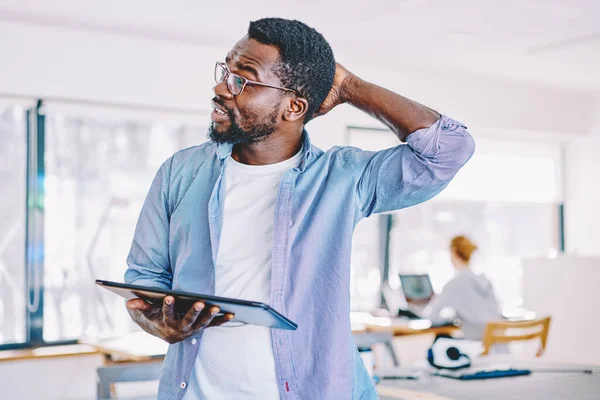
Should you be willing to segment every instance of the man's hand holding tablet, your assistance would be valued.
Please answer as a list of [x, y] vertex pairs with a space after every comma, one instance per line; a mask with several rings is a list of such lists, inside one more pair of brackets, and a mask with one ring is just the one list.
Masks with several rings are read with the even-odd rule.
[[171, 344], [177, 343], [197, 334], [204, 329], [210, 327], [219, 326], [226, 322], [230, 321], [234, 318], [234, 314], [230, 313], [219, 315], [220, 309], [217, 305], [206, 308], [204, 302], [196, 301], [182, 317], [175, 312], [175, 298], [172, 296], [166, 296], [163, 301], [162, 307], [157, 307], [147, 302], [140, 298], [131, 299], [127, 301], [127, 308], [133, 319], [139, 326], [147, 332], [162, 339]]

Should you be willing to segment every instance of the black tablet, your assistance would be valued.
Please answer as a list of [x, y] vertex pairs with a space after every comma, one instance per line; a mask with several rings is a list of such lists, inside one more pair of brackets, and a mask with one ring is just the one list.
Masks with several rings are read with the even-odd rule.
[[163, 299], [168, 295], [175, 297], [175, 312], [181, 315], [185, 314], [194, 303], [198, 301], [204, 302], [207, 307], [214, 305], [220, 307], [221, 313], [234, 313], [234, 318], [231, 323], [237, 322], [268, 327], [272, 328], [290, 330], [297, 330], [297, 324], [293, 322], [269, 306], [264, 303], [220, 297], [179, 291], [147, 287], [100, 280], [96, 280], [96, 284], [109, 290], [127, 299], [140, 298], [153, 305], [158, 307], [162, 307]]

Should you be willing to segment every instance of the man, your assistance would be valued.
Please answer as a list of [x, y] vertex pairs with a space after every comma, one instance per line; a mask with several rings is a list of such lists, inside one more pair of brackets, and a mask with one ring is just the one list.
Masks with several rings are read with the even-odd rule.
[[[162, 308], [155, 308], [137, 298], [126, 303], [132, 317], [144, 330], [171, 343], [164, 364], [159, 391], [160, 399], [376, 399], [376, 393], [352, 340], [349, 317], [350, 254], [353, 229], [360, 219], [378, 212], [396, 210], [428, 200], [442, 190], [472, 154], [475, 144], [463, 125], [428, 108], [357, 77], [335, 62], [330, 46], [317, 31], [297, 21], [269, 18], [250, 23], [248, 34], [233, 47], [223, 62], [216, 65], [210, 142], [176, 153], [163, 164], [151, 186], [136, 229], [125, 279], [129, 283], [266, 302], [298, 324], [296, 332], [226, 323], [233, 315], [216, 316], [219, 308], [197, 303], [180, 319], [173, 314], [174, 298], [166, 297]], [[404, 144], [374, 153], [341, 146], [324, 152], [312, 145], [303, 125], [344, 102], [358, 108], [385, 123]]]

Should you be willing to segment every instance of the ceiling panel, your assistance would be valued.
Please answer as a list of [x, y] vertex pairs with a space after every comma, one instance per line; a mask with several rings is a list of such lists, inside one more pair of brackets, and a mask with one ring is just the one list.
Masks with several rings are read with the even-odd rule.
[[249, 20], [267, 16], [278, 16], [300, 19], [314, 26], [325, 35], [348, 65], [370, 67], [384, 64], [390, 68], [427, 67], [498, 77], [508, 77], [532, 83], [590, 90], [600, 90], [600, 23], [600, 1], [594, 0], [507, 0], [500, 2], [489, 0], [427, 0], [367, 1], [351, 0], [343, 1], [305, 0], [300, 7], [278, 1], [257, 0], [249, 2], [231, 0], [227, 2], [201, 2], [193, 0], [178, 0], [167, 2], [155, 0], [106, 0], [102, 2], [86, 0], [3, 0], [0, 4], [0, 19], [52, 26], [66, 26], [74, 30], [90, 30], [125, 35], [134, 35], [155, 39], [159, 38], [191, 44], [208, 45], [226, 49], [244, 34]]

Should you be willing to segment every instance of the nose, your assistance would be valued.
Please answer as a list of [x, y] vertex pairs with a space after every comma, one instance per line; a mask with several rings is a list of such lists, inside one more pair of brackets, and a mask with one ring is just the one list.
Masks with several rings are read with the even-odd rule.
[[224, 81], [217, 84], [213, 87], [213, 91], [217, 97], [220, 97], [229, 100], [233, 98], [233, 96], [229, 90], [227, 86], [227, 84], [225, 80]]

